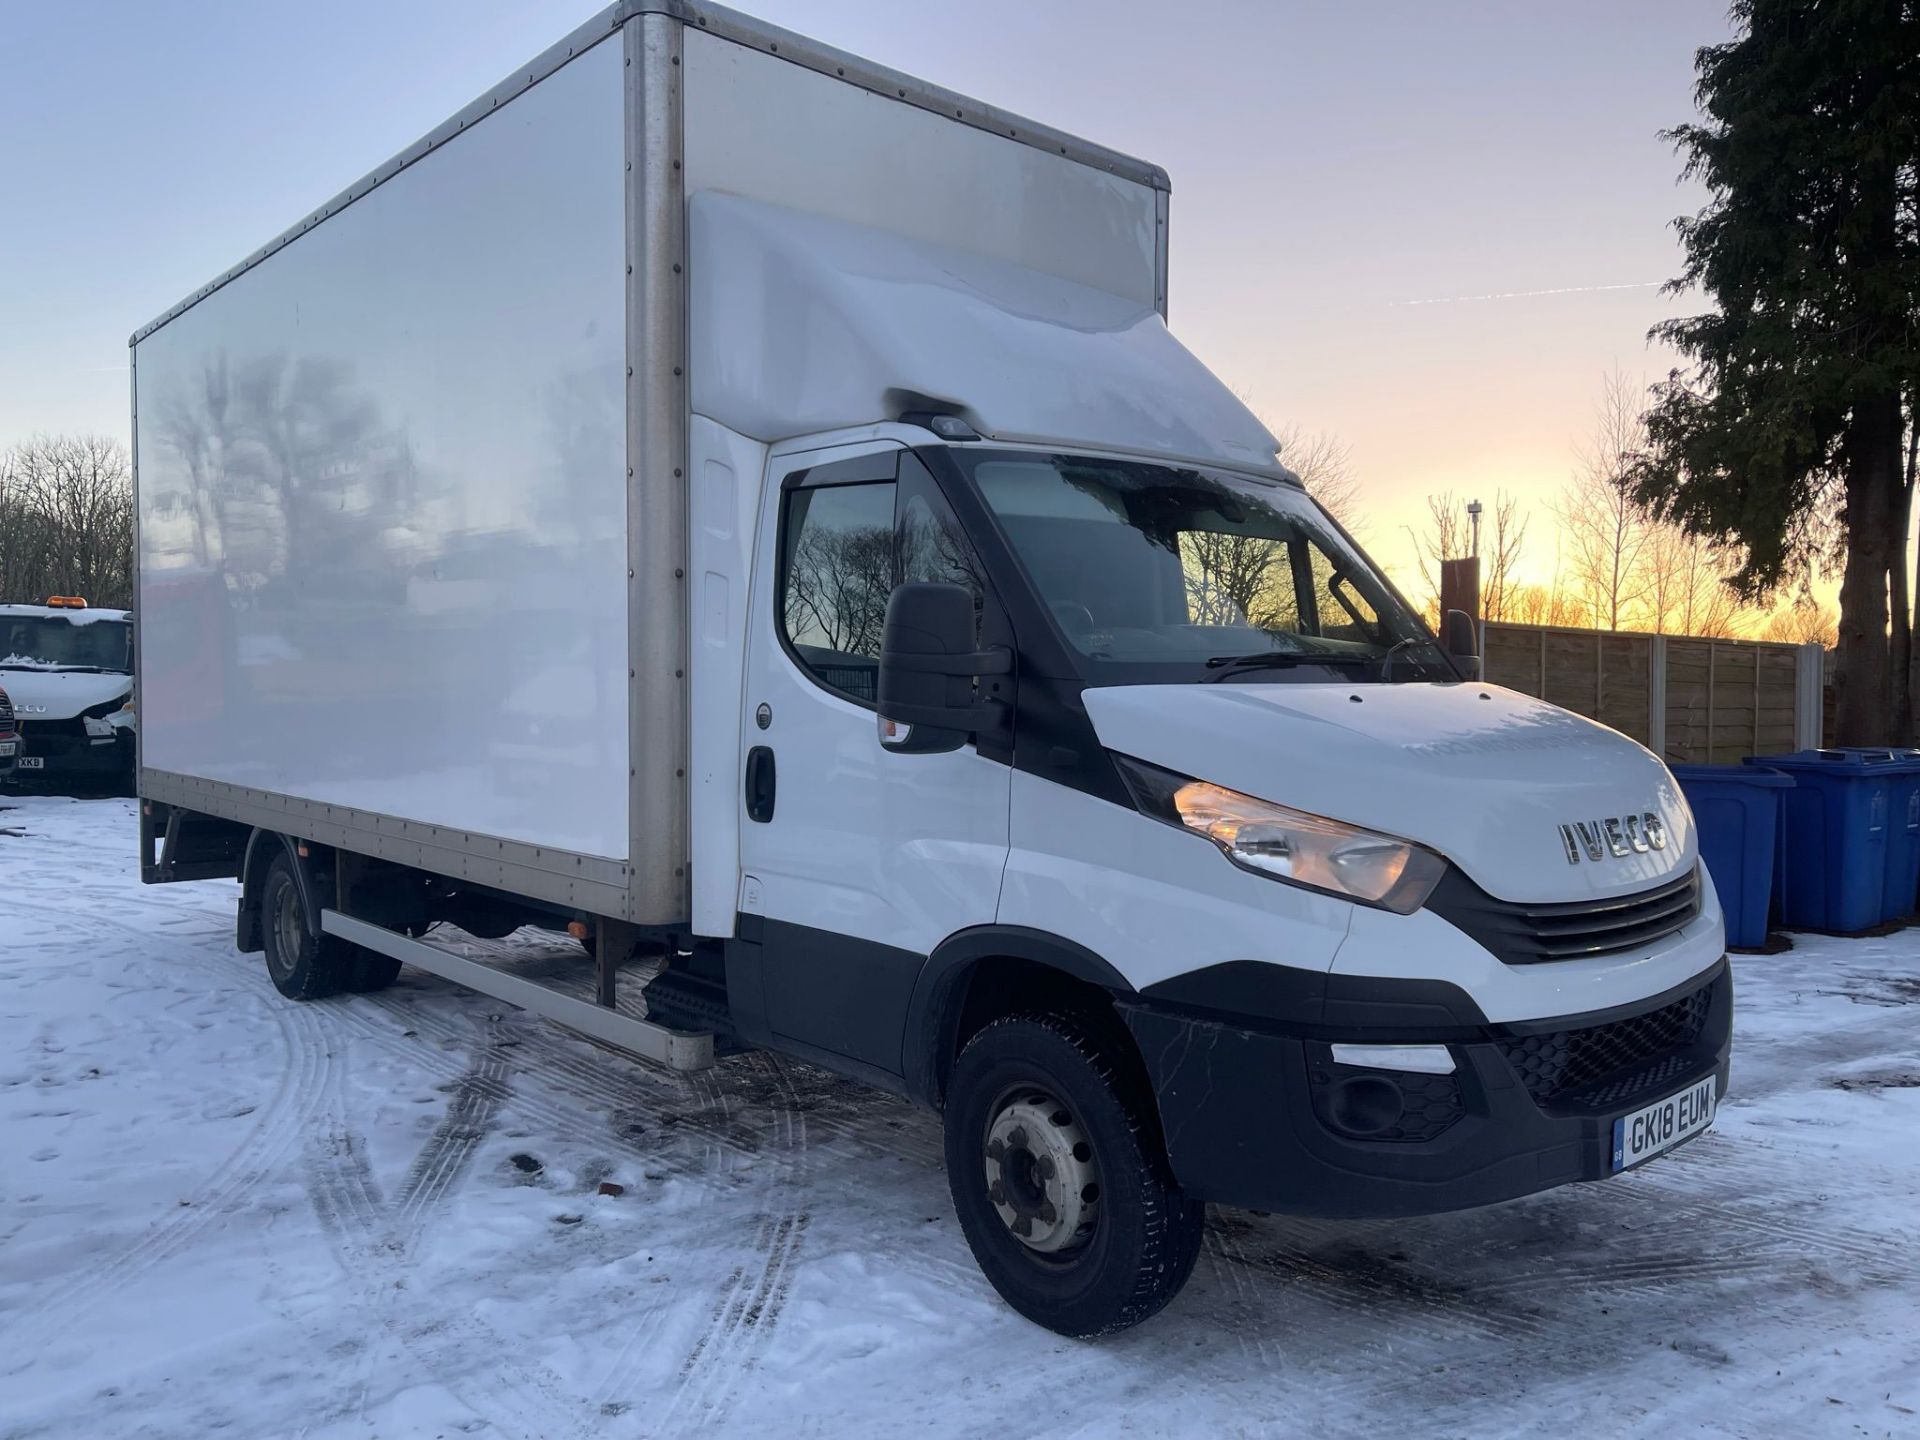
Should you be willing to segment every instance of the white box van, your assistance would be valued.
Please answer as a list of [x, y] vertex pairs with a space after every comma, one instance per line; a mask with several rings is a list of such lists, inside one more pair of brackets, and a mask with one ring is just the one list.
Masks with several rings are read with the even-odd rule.
[[[238, 940], [296, 1000], [380, 987], [413, 963], [669, 1065], [709, 1064], [715, 1041], [784, 1050], [941, 1111], [955, 1207], [984, 1272], [1014, 1307], [1064, 1334], [1097, 1334], [1152, 1315], [1191, 1271], [1205, 1202], [1335, 1216], [1403, 1215], [1485, 1203], [1614, 1173], [1700, 1131], [1725, 1085], [1731, 1000], [1720, 916], [1682, 793], [1655, 756], [1605, 727], [1477, 680], [1470, 625], [1450, 622], [1446, 647], [1277, 457], [1272, 436], [1165, 328], [1168, 179], [1156, 168], [710, 5], [640, 0], [613, 8], [134, 336], [144, 877], [239, 879]], [[578, 984], [540, 983], [420, 937], [436, 921], [488, 936], [535, 924], [585, 940]], [[623, 971], [649, 969], [644, 1021], [614, 1008]]]

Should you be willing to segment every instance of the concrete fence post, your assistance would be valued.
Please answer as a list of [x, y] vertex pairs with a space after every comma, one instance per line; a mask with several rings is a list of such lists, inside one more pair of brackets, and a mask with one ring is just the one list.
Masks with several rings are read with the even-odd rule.
[[1802, 643], [1797, 648], [1794, 716], [1796, 749], [1819, 749], [1823, 743], [1824, 697], [1824, 648], [1818, 641]]
[[1663, 761], [1667, 758], [1666, 738], [1668, 642], [1665, 634], [1657, 634], [1651, 638], [1648, 684], [1649, 704], [1648, 729], [1648, 748]]

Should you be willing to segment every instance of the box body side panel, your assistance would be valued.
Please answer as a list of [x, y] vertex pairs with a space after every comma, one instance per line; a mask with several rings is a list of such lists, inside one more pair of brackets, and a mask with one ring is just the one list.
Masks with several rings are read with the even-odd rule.
[[920, 108], [698, 29], [685, 31], [685, 185], [688, 195], [714, 190], [892, 232], [1015, 263], [1156, 308], [1161, 288], [1157, 191], [1148, 185]]
[[596, 45], [138, 341], [136, 378], [143, 763], [148, 769], [550, 851], [624, 863], [629, 843], [625, 205], [621, 45]]

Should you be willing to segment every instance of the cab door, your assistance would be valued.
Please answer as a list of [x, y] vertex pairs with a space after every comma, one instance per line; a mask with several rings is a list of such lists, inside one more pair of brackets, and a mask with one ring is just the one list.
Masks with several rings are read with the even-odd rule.
[[981, 756], [972, 744], [940, 754], [893, 754], [879, 744], [875, 703], [882, 629], [891, 589], [909, 579], [969, 584], [983, 617], [993, 604], [969, 545], [929, 472], [910, 451], [888, 442], [779, 456], [770, 462], [756, 551], [742, 722], [740, 939], [757, 945], [766, 1028], [777, 1041], [899, 1075], [904, 1017], [918, 973], [931, 949], [955, 931], [994, 920], [1008, 849], [1010, 767]]

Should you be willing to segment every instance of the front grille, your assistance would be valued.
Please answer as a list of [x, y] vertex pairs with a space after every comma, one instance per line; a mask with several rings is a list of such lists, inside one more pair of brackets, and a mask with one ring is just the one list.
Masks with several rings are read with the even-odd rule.
[[1709, 1013], [1713, 986], [1711, 981], [1690, 994], [1663, 1007], [1628, 1019], [1582, 1028], [1498, 1040], [1500, 1049], [1536, 1102], [1571, 1100], [1590, 1107], [1608, 1107], [1677, 1077], [1693, 1063], [1693, 1057], [1680, 1054], [1701, 1037]]
[[1507, 964], [1530, 964], [1582, 958], [1642, 948], [1674, 934], [1698, 917], [1702, 906], [1698, 868], [1649, 890], [1609, 899], [1556, 903], [1510, 902], [1488, 895], [1456, 868], [1449, 869], [1426, 905]]
[[39, 740], [47, 740], [59, 738], [84, 740], [88, 738], [83, 716], [76, 716], [68, 718], [52, 720], [45, 719], [19, 720], [17, 726], [22, 737], [29, 737]]
[[0, 731], [11, 731], [14, 727], [15, 716], [13, 706], [10, 698], [4, 691], [0, 691]]

